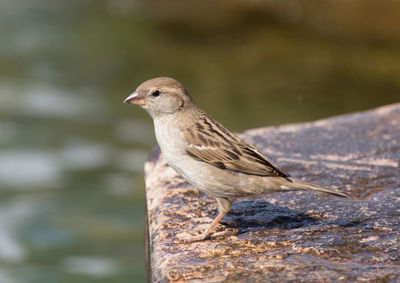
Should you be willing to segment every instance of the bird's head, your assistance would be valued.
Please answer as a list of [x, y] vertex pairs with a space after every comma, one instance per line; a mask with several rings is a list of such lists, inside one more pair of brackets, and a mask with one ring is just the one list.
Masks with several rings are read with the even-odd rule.
[[138, 105], [147, 110], [153, 118], [169, 114], [174, 114], [189, 106], [193, 103], [191, 98], [183, 86], [179, 82], [174, 79], [166, 77], [161, 77], [148, 80], [139, 85], [135, 92], [133, 93], [124, 100], [124, 103]]

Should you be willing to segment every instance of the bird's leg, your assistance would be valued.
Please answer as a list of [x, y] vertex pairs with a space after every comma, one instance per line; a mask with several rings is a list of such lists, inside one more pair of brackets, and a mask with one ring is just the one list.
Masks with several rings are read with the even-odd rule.
[[224, 198], [216, 198], [218, 206], [218, 212], [219, 212], [217, 216], [213, 221], [202, 234], [185, 239], [186, 242], [192, 242], [199, 241], [203, 240], [209, 236], [212, 230], [226, 214], [230, 209], [232, 203], [233, 202], [229, 200]]

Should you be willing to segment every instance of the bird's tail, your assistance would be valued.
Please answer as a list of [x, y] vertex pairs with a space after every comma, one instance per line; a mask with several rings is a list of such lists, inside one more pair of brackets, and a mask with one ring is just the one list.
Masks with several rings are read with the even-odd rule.
[[324, 187], [319, 185], [306, 182], [297, 179], [291, 178], [290, 178], [281, 183], [281, 189], [284, 190], [311, 190], [318, 191], [338, 196], [353, 199], [353, 197], [352, 196], [348, 194], [343, 192], [336, 188], [330, 188]]

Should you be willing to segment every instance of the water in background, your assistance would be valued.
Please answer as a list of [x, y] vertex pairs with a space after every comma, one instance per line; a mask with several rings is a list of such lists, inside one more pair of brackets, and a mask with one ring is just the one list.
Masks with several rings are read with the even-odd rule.
[[2, 0], [0, 4], [0, 282], [140, 282], [144, 280], [144, 247], [143, 242], [144, 196], [143, 165], [149, 151], [155, 144], [151, 120], [143, 110], [121, 103], [143, 80], [162, 75], [173, 76], [182, 81], [199, 105], [213, 116], [235, 131], [267, 125], [310, 120], [343, 113], [362, 110], [398, 101], [400, 96], [400, 5], [395, 1], [383, 4], [361, 1], [327, 1], [323, 3], [312, 3], [308, 1], [176, 1], [130, 1], [126, 0], [100, 1], [81, 0], [65, 1], [24, 1]]

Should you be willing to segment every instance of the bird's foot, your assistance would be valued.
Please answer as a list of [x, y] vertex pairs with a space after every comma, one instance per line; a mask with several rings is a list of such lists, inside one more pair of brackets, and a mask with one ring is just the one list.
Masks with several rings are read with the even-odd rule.
[[211, 233], [213, 229], [223, 217], [226, 213], [220, 213], [206, 229], [202, 234], [195, 236], [193, 236], [189, 234], [191, 236], [187, 236], [188, 234], [187, 232], [186, 235], [177, 235], [177, 238], [185, 242], [192, 242], [201, 241], [207, 238]]
[[[216, 232], [212, 234], [212, 238], [218, 237], [221, 236], [229, 235], [231, 232], [227, 230], [223, 230], [225, 231]], [[211, 235], [210, 236], [211, 238]]]
[[190, 243], [194, 242], [201, 241], [207, 238], [208, 235], [204, 233], [200, 234], [195, 236], [187, 232], [183, 232], [185, 233], [178, 234], [177, 237], [180, 240], [186, 243]]
[[184, 242], [185, 243], [190, 243], [195, 242], [202, 241], [208, 238], [216, 238], [216, 237], [228, 235], [230, 232], [226, 230], [222, 231], [209, 234], [204, 232], [201, 234], [197, 235], [193, 235], [187, 232], [184, 232], [177, 235], [176, 236], [179, 240]]

